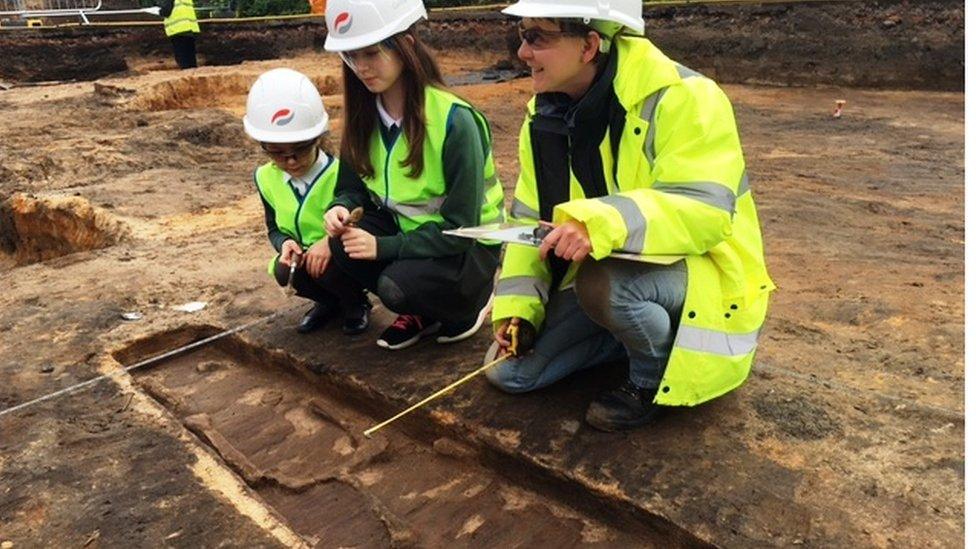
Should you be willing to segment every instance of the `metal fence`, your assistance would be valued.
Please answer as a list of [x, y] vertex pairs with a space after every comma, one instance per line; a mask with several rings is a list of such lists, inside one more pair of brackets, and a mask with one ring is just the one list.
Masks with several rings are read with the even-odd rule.
[[0, 0], [0, 17], [11, 18], [9, 17], [32, 18], [70, 16], [80, 17], [85, 23], [89, 22], [87, 16], [98, 11], [102, 4], [102, 0]]
[[27, 20], [54, 17], [79, 17], [85, 25], [89, 23], [88, 15], [148, 14], [158, 16], [161, 9], [157, 6], [144, 7], [135, 9], [109, 10], [101, 10], [103, 0], [0, 0], [0, 22], [4, 19], [17, 18]]

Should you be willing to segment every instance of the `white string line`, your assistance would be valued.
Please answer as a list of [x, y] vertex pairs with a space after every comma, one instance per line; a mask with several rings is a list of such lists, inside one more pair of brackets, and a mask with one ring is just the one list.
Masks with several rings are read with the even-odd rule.
[[143, 360], [134, 364], [112, 372], [76, 384], [0, 411], [0, 417], [5, 415], [63, 395], [68, 394], [77, 390], [94, 384], [100, 381], [113, 378], [117, 376], [160, 361], [170, 357], [207, 344], [222, 338], [242, 331], [263, 322], [269, 322], [280, 315], [295, 308], [295, 306], [281, 311], [278, 311], [239, 326], [152, 357]]
[[[111, 373], [102, 375], [0, 411], [0, 417], [28, 407], [57, 397], [114, 377], [162, 360], [244, 330], [265, 321], [269, 321], [295, 307], [282, 311], [278, 311], [242, 325], [144, 360]], [[868, 395], [899, 404], [911, 409], [926, 411], [960, 421], [965, 417], [963, 412], [926, 404], [884, 393], [870, 390], [856, 391], [824, 380], [812, 379], [806, 375], [769, 365], [756, 363], [752, 369], [788, 377], [811, 384], [822, 386], [835, 391], [862, 397]]]

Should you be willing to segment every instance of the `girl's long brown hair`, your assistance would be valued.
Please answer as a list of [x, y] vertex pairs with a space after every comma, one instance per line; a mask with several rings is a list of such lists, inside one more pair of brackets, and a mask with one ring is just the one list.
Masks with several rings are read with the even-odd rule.
[[[412, 28], [392, 37], [385, 42], [399, 56], [403, 63], [401, 78], [405, 94], [403, 129], [409, 150], [408, 156], [402, 166], [410, 166], [409, 176], [416, 179], [424, 169], [423, 148], [425, 136], [425, 88], [429, 85], [446, 88], [437, 63]], [[372, 177], [376, 174], [369, 155], [369, 139], [377, 127], [378, 115], [375, 103], [375, 97], [348, 66], [343, 63], [344, 108], [345, 116], [341, 147], [341, 156], [361, 177]]]

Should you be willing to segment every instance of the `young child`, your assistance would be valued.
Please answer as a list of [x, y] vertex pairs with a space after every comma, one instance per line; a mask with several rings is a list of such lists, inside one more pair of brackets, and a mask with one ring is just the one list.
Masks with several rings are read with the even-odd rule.
[[290, 69], [280, 68], [263, 73], [250, 89], [243, 123], [246, 133], [258, 142], [271, 160], [255, 170], [254, 179], [263, 202], [269, 239], [278, 254], [269, 264], [268, 271], [282, 287], [290, 286], [298, 295], [316, 302], [301, 319], [297, 329], [301, 333], [308, 333], [322, 326], [333, 317], [343, 315], [343, 332], [350, 335], [362, 333], [368, 327], [370, 304], [362, 287], [351, 286], [345, 278], [333, 283], [330, 246], [323, 225], [325, 208], [333, 201], [340, 162], [321, 148], [322, 137], [327, 133], [329, 120], [317, 88], [305, 75]]

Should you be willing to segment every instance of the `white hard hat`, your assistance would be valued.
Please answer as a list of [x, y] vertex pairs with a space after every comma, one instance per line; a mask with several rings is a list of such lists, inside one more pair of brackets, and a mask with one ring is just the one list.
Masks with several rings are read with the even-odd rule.
[[640, 35], [644, 35], [644, 26], [641, 0], [520, 0], [501, 11], [506, 14], [526, 18], [560, 18], [581, 19], [588, 25], [592, 19], [618, 23]]
[[279, 68], [264, 72], [252, 86], [248, 95], [246, 112], [243, 122], [246, 133], [255, 140], [270, 143], [297, 143], [311, 140], [327, 132], [329, 120], [320, 95], [316, 87], [307, 76], [291, 69]]
[[422, 0], [329, 0], [326, 5], [325, 16], [328, 33], [324, 48], [329, 51], [341, 52], [359, 49], [373, 45], [406, 30], [415, 22], [428, 16]]

